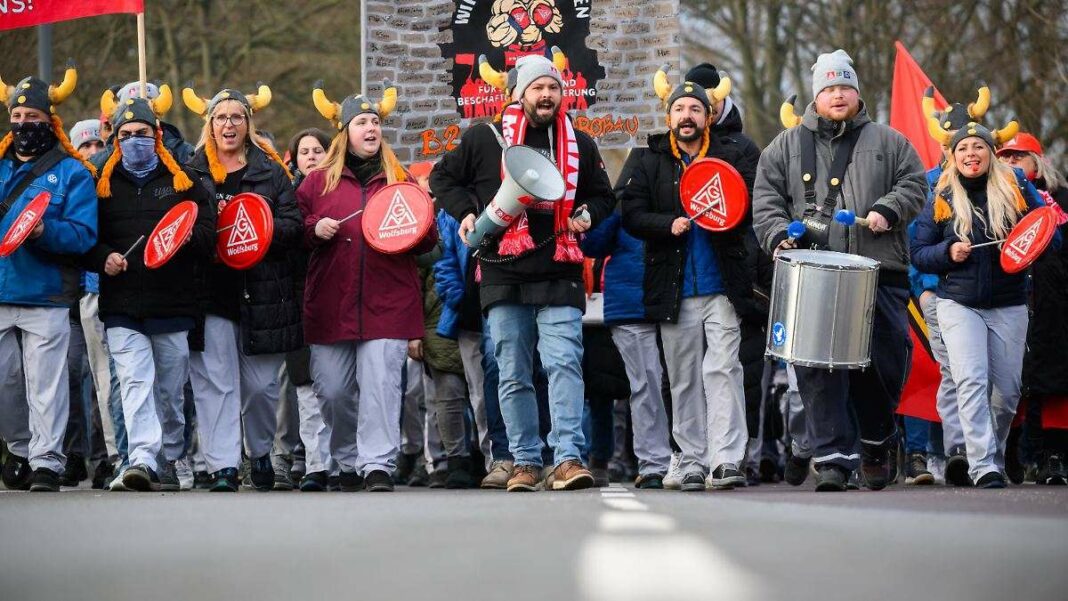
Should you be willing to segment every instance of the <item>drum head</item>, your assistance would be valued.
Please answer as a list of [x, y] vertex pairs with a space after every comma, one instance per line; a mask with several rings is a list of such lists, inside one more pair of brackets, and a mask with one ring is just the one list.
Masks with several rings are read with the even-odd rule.
[[778, 252], [777, 259], [785, 262], [796, 263], [831, 269], [878, 269], [880, 263], [875, 260], [862, 256], [832, 251], [797, 249], [792, 249]]
[[401, 182], [383, 187], [368, 200], [362, 219], [362, 228], [365, 239], [372, 248], [386, 254], [396, 254], [406, 252], [418, 244], [426, 235], [434, 222], [434, 210], [433, 203], [428, 194], [416, 184]]
[[199, 210], [195, 201], [187, 200], [179, 203], [172, 207], [162, 218], [149, 236], [144, 252], [144, 264], [149, 269], [157, 269], [171, 260], [190, 238]]
[[732, 229], [744, 219], [749, 209], [748, 191], [743, 178], [733, 166], [723, 160], [715, 158], [702, 158], [690, 164], [681, 177], [679, 185], [680, 197], [684, 211], [691, 217], [701, 214], [693, 219], [695, 223], [706, 230], [720, 232]]
[[269, 204], [262, 196], [252, 193], [241, 193], [233, 197], [217, 218], [217, 254], [222, 263], [236, 270], [246, 270], [257, 264], [268, 252], [273, 236], [273, 217]]
[[29, 236], [32, 231], [42, 219], [46, 211], [52, 195], [47, 191], [43, 191], [35, 196], [15, 219], [0, 243], [0, 257], [6, 257], [14, 253]]
[[1055, 211], [1049, 205], [1031, 211], [1020, 220], [1007, 237], [1001, 251], [1000, 264], [1005, 273], [1017, 273], [1029, 267], [1045, 250], [1052, 240], [1056, 230], [1057, 218]]

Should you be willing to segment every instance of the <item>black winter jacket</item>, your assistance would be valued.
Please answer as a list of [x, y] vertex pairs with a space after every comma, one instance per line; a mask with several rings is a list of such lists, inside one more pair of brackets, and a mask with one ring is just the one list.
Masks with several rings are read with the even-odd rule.
[[[633, 172], [623, 195], [623, 227], [634, 236], [646, 242], [644, 285], [644, 300], [647, 317], [652, 320], [672, 322], [677, 320], [683, 292], [682, 279], [686, 256], [686, 237], [671, 235], [671, 224], [676, 218], [684, 216], [678, 185], [683, 165], [672, 155], [668, 134], [660, 134], [649, 137], [649, 151], [644, 154]], [[744, 239], [752, 219], [748, 217], [744, 222], [729, 232], [716, 233], [711, 236], [720, 274], [726, 289], [726, 294], [741, 319], [751, 321], [766, 321], [766, 314], [762, 314], [754, 303], [753, 282], [747, 260], [748, 255]], [[751, 194], [756, 164], [746, 159], [747, 145], [728, 136], [712, 136], [707, 156], [723, 159], [739, 169]]]
[[[241, 350], [248, 355], [283, 353], [299, 349], [303, 343], [300, 303], [292, 256], [299, 251], [303, 233], [303, 226], [290, 179], [282, 168], [257, 147], [250, 145], [247, 150], [247, 170], [241, 182], [240, 191], [258, 194], [267, 200], [274, 215], [274, 233], [269, 251], [262, 261], [250, 269], [241, 271], [231, 269], [216, 260], [204, 264], [199, 272], [198, 290], [204, 312], [240, 322]], [[203, 148], [195, 153], [190, 165], [210, 193], [214, 208], [218, 203], [215, 196], [216, 186], [211, 176]]]
[[[1068, 223], [1059, 227], [1062, 238], [1061, 251], [1048, 251], [1038, 258], [1031, 268], [1030, 318], [1027, 336], [1027, 350], [1023, 366], [1023, 388], [1027, 395], [1068, 395], [1068, 353], [1064, 353], [1064, 342], [1068, 338], [1068, 246], [1062, 242], [1068, 235]], [[1068, 211], [1068, 189], [1061, 188], [1050, 194], [1062, 209]], [[1044, 181], [1038, 180], [1033, 183], [1040, 190], [1047, 189]]]
[[[194, 182], [193, 188], [184, 192], [175, 192], [171, 173], [161, 163], [140, 187], [120, 164], [115, 168], [110, 180], [112, 196], [98, 201], [99, 234], [97, 243], [83, 258], [83, 265], [87, 270], [100, 273], [100, 295], [99, 304], [101, 317], [124, 316], [135, 319], [200, 316], [201, 311], [194, 294], [194, 274], [198, 265], [204, 263], [212, 254], [215, 241], [215, 214], [208, 191], [199, 183], [194, 173], [187, 168], [186, 172]], [[144, 262], [144, 251], [149, 242], [147, 238], [167, 211], [183, 200], [193, 200], [198, 206], [198, 214], [189, 242], [167, 263], [154, 270], [146, 269]], [[127, 257], [127, 270], [115, 276], [106, 275], [103, 268], [110, 253], [125, 253], [141, 235], [147, 239]]]

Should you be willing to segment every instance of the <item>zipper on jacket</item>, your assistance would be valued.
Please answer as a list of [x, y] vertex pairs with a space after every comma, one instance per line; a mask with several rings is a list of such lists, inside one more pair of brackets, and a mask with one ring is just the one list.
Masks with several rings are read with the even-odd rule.
[[[367, 251], [367, 245], [365, 239], [361, 245], [360, 254], [356, 311], [358, 322], [358, 329], [357, 336], [361, 338], [363, 334], [362, 321], [363, 314], [362, 299], [362, 295], [364, 284], [365, 256]], [[366, 190], [362, 183], [360, 184], [361, 192], [361, 209], [366, 209], [366, 203], [367, 199]], [[361, 215], [361, 224], [364, 217]]]

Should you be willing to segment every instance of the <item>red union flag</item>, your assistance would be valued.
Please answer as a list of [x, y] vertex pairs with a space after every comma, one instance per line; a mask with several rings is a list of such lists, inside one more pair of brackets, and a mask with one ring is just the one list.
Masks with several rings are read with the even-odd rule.
[[0, 30], [14, 29], [105, 14], [122, 13], [142, 13], [144, 9], [144, 0], [0, 0]]

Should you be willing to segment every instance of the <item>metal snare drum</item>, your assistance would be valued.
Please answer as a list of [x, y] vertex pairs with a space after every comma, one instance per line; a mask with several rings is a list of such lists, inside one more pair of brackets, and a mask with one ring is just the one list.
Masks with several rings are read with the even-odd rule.
[[768, 331], [767, 354], [795, 365], [832, 369], [861, 369], [870, 365], [870, 347], [879, 262], [862, 256], [822, 250], [788, 250], [778, 253], [775, 263]]

